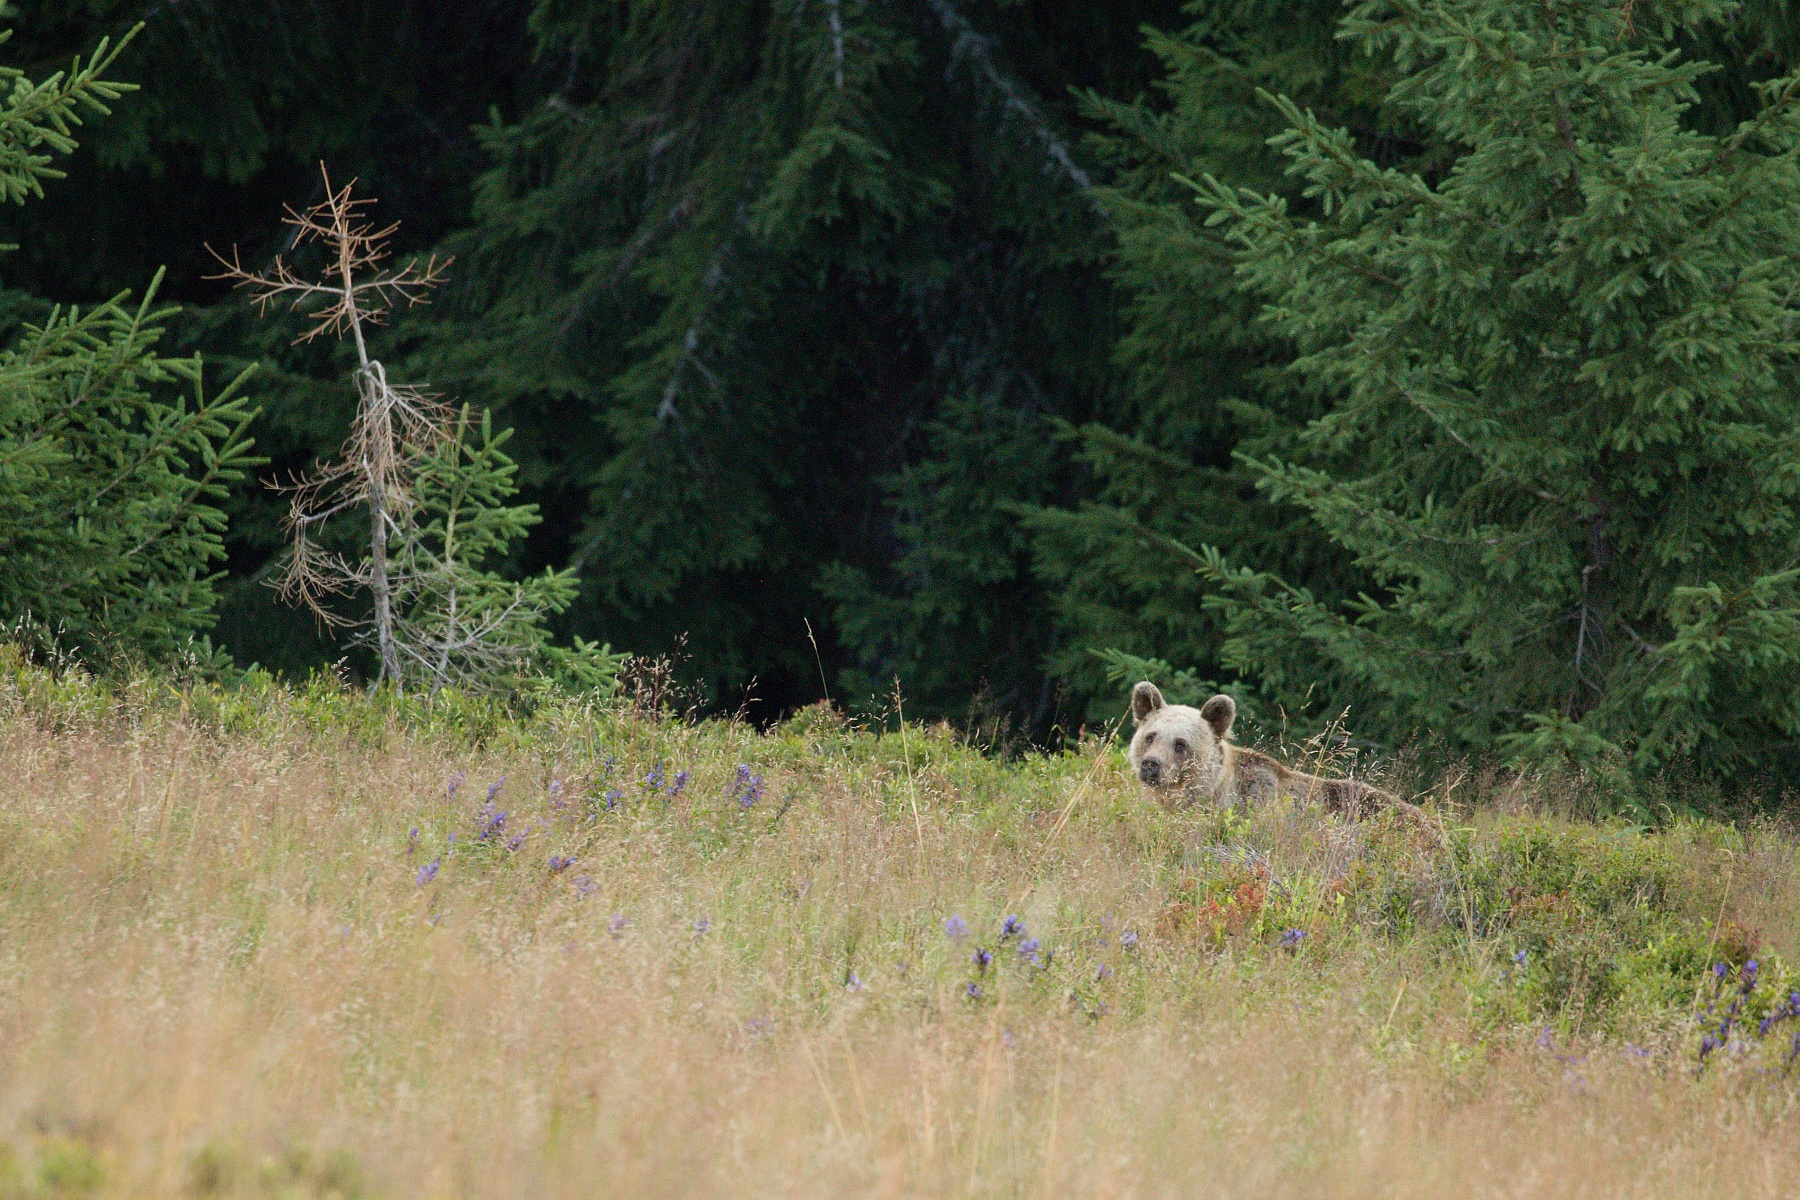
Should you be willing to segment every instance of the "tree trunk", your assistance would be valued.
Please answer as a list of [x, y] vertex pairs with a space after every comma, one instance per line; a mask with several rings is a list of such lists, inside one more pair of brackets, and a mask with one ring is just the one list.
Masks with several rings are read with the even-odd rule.
[[372, 479], [369, 494], [371, 517], [371, 569], [378, 647], [381, 661], [380, 674], [376, 683], [391, 681], [397, 693], [402, 690], [401, 672], [394, 640], [390, 585], [387, 563], [384, 496], [378, 480]]

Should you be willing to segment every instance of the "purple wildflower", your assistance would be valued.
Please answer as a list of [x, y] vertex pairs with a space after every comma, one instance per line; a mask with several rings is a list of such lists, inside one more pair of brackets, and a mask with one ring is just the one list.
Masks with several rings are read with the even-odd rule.
[[405, 854], [409, 857], [413, 854], [417, 847], [419, 836], [419, 828], [413, 827], [410, 832]]
[[553, 807], [560, 810], [566, 806], [564, 795], [565, 786], [563, 780], [559, 778], [554, 778], [549, 787], [549, 796]]
[[416, 874], [416, 886], [422, 886], [431, 882], [437, 878], [440, 869], [441, 859], [434, 859], [433, 861], [421, 867]]
[[972, 999], [979, 999], [983, 993], [979, 984], [973, 981], [969, 981], [965, 986], [964, 990], [966, 995]]
[[1520, 948], [1512, 957], [1512, 963], [1514, 967], [1522, 969], [1526, 966], [1528, 958], [1528, 953], [1526, 949]]
[[985, 948], [979, 946], [971, 956], [971, 960], [979, 971], [985, 972], [991, 965], [993, 960], [992, 952]]
[[516, 852], [524, 843], [530, 835], [531, 830], [527, 829], [516, 834], [507, 842], [507, 850]]
[[1785, 1001], [1770, 1012], [1759, 1025], [1759, 1036], [1767, 1036], [1771, 1029], [1782, 1021], [1800, 1016], [1800, 991], [1794, 991]]
[[593, 894], [597, 889], [597, 885], [591, 876], [584, 875], [573, 879], [573, 887], [578, 897], [585, 898]]
[[1030, 957], [1037, 954], [1041, 948], [1041, 941], [1035, 937], [1028, 937], [1021, 941], [1017, 947], [1017, 952], [1022, 956]]
[[548, 861], [548, 868], [552, 874], [559, 874], [574, 864], [576, 860], [572, 857], [552, 855]]
[[623, 797], [623, 793], [615, 789], [611, 789], [604, 793], [603, 800], [605, 811], [615, 811], [620, 808]]
[[1307, 935], [1305, 930], [1297, 928], [1290, 928], [1283, 933], [1280, 940], [1280, 945], [1287, 949], [1297, 949]]
[[616, 912], [608, 919], [607, 927], [612, 936], [616, 938], [622, 937], [629, 924], [628, 920], [620, 913]]
[[455, 795], [461, 784], [466, 778], [466, 774], [462, 772], [457, 772], [448, 778], [447, 787], [447, 799], [454, 800]]
[[1103, 981], [1113, 974], [1112, 969], [1107, 965], [1103, 963], [1098, 966], [1095, 975], [1095, 982]]
[[693, 930], [696, 936], [706, 934], [709, 930], [711, 926], [710, 920], [705, 917], [701, 917], [694, 922]]
[[761, 1036], [767, 1034], [772, 1027], [772, 1019], [767, 1016], [753, 1018], [747, 1023], [747, 1027], [752, 1036]]
[[1004, 918], [999, 940], [1004, 941], [1013, 936], [1023, 934], [1025, 930], [1023, 919], [1015, 915], [1008, 915]]
[[506, 777], [503, 775], [498, 778], [488, 787], [486, 797], [490, 806], [503, 786], [505, 782]]
[[675, 775], [667, 793], [671, 799], [678, 798], [684, 790], [689, 780], [689, 772], [683, 769]]
[[485, 807], [480, 815], [480, 827], [477, 835], [479, 840], [487, 840], [500, 835], [504, 830], [509, 814], [503, 810], [498, 810], [490, 803]]
[[654, 792], [662, 790], [664, 780], [664, 770], [662, 762], [658, 761], [644, 781], [643, 786], [646, 791]]
[[845, 990], [853, 992], [857, 992], [862, 989], [863, 983], [855, 971], [849, 971], [845, 984]]
[[[1759, 963], [1749, 959], [1740, 970], [1738, 988], [1715, 1032], [1704, 1037], [1699, 1050], [1697, 1070], [1703, 1071], [1708, 1057], [1713, 1051], [1730, 1044], [1733, 1031], [1742, 1018], [1743, 1011], [1758, 982]], [[1726, 963], [1715, 964], [1713, 971], [1716, 980], [1723, 982], [1729, 970]], [[1709, 1003], [1706, 1019], [1710, 1019], [1712, 1007]]]
[[1121, 937], [1120, 941], [1122, 947], [1128, 951], [1134, 951], [1138, 945], [1139, 941], [1138, 934], [1132, 931], [1126, 931]]
[[945, 920], [944, 925], [947, 936], [953, 939], [959, 939], [967, 935], [968, 929], [966, 923], [960, 915], [953, 915]]
[[736, 800], [742, 809], [749, 810], [762, 798], [764, 790], [764, 780], [762, 776], [753, 772], [749, 764], [738, 764], [736, 776], [728, 791], [728, 795]]

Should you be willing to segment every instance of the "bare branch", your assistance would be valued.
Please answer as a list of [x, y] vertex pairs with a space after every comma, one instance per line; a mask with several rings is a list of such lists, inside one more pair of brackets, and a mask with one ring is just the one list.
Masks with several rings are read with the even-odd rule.
[[288, 207], [283, 223], [294, 228], [291, 243], [297, 247], [313, 240], [325, 244], [333, 259], [324, 280], [302, 278], [279, 254], [262, 273], [244, 269], [235, 244], [229, 259], [207, 244], [206, 249], [224, 270], [207, 278], [233, 281], [235, 287], [247, 291], [261, 316], [274, 304], [285, 303], [291, 311], [307, 310], [311, 301], [322, 305], [307, 312], [313, 324], [295, 340], [303, 343], [325, 334], [337, 337], [354, 334], [361, 350], [360, 323], [381, 324], [389, 310], [402, 303], [410, 307], [428, 302], [427, 292], [443, 283], [451, 258], [428, 257], [422, 264], [415, 258], [396, 270], [369, 274], [390, 256], [388, 242], [398, 227], [398, 221], [377, 229], [366, 217], [365, 210], [376, 202], [372, 198], [351, 199], [355, 178], [339, 189], [332, 189], [326, 169], [320, 165], [328, 198], [301, 212]]

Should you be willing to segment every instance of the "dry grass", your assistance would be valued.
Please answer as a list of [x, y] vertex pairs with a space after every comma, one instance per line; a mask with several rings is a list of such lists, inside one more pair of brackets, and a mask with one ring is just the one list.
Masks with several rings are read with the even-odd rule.
[[[1658, 1053], [1639, 1059], [1589, 1014], [1545, 1017], [1580, 1051], [1540, 1048], [1533, 1021], [1498, 1019], [1487, 995], [1506, 975], [1467, 932], [1394, 937], [1364, 920], [1331, 918], [1327, 894], [1301, 878], [1330, 849], [1312, 813], [1226, 831], [1266, 849], [1315, 918], [1300, 953], [1169, 923], [1199, 842], [1219, 840], [1218, 818], [1143, 811], [1105, 751], [999, 767], [936, 735], [878, 739], [817, 726], [767, 738], [721, 723], [695, 729], [580, 712], [495, 736], [480, 752], [429, 735], [323, 733], [272, 701], [245, 732], [221, 733], [181, 716], [53, 722], [15, 697], [0, 742], [0, 1196], [1017, 1196], [1382, 1197], [1789, 1196], [1800, 1179], [1795, 1085], [1730, 1061], [1696, 1081], [1680, 1014], [1631, 1016]], [[1799, 907], [1791, 842], [1687, 830], [1671, 852], [1703, 882], [1732, 854], [1764, 926], [1790, 939]], [[505, 836], [538, 823], [519, 850], [475, 838], [484, 786], [504, 775]], [[1011, 911], [1056, 955], [1037, 971], [995, 933]], [[640, 783], [655, 763], [691, 773], [680, 796], [650, 795]], [[750, 810], [728, 799], [741, 761], [766, 780]], [[968, 998], [977, 943], [1002, 957]], [[427, 884], [416, 880], [455, 830], [459, 847]], [[972, 928], [960, 941], [943, 932], [952, 912]]]

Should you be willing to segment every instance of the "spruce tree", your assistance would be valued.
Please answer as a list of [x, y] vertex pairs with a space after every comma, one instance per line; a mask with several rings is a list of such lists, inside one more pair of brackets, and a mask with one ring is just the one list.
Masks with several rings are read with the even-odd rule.
[[1795, 764], [1800, 705], [1791, 683], [1800, 664], [1800, 386], [1795, 301], [1800, 295], [1800, 73], [1761, 82], [1762, 109], [1727, 133], [1700, 132], [1688, 118], [1711, 67], [1674, 51], [1677, 40], [1701, 41], [1731, 10], [1714, 0], [1635, 8], [1587, 0], [1523, 6], [1490, 0], [1369, 0], [1350, 12], [1341, 33], [1400, 69], [1387, 102], [1459, 150], [1453, 167], [1436, 180], [1370, 163], [1350, 137], [1284, 97], [1271, 100], [1289, 125], [1276, 140], [1321, 215], [1303, 220], [1282, 198], [1201, 179], [1200, 203], [1238, 249], [1237, 277], [1263, 301], [1266, 326], [1293, 345], [1297, 383], [1331, 402], [1291, 456], [1250, 456], [1247, 463], [1266, 496], [1297, 507], [1366, 575], [1366, 592], [1337, 604], [1221, 549], [1194, 555], [1229, 626], [1224, 659], [1290, 704], [1311, 690], [1352, 706], [1352, 725], [1393, 739], [1432, 733], [1524, 762], [1624, 763], [1642, 774], [1682, 760], [1725, 774]]
[[[1107, 402], [1086, 426], [1063, 429], [1098, 493], [1080, 502], [1080, 486], [1029, 512], [1036, 559], [1056, 621], [1054, 669], [1071, 691], [1091, 697], [1090, 717], [1115, 713], [1122, 685], [1150, 675], [1175, 694], [1211, 693], [1230, 677], [1221, 659], [1224, 615], [1200, 602], [1208, 585], [1191, 571], [1191, 547], [1212, 543], [1306, 588], [1323, 603], [1340, 606], [1364, 586], [1349, 558], [1301, 509], [1258, 490], [1245, 458], [1294, 457], [1306, 424], [1329, 409], [1332, 399], [1282, 369], [1293, 352], [1275, 330], [1255, 320], [1259, 299], [1234, 287], [1230, 248], [1180, 181], [1206, 175], [1285, 198], [1298, 216], [1321, 215], [1300, 179], [1286, 177], [1265, 142], [1284, 128], [1283, 116], [1259, 91], [1285, 94], [1327, 124], [1350, 130], [1362, 154], [1379, 164], [1437, 180], [1458, 151], [1386, 97], [1395, 77], [1391, 51], [1334, 37], [1344, 7], [1337, 3], [1270, 4], [1267, 0], [1191, 0], [1183, 28], [1148, 35], [1166, 73], [1148, 98], [1086, 94], [1084, 108], [1107, 127], [1086, 148], [1107, 169], [1101, 195], [1118, 243], [1112, 274], [1126, 297]], [[1760, 105], [1753, 83], [1800, 63], [1800, 29], [1787, 0], [1751, 0], [1725, 22], [1675, 31], [1676, 45], [1720, 66], [1697, 82], [1702, 100], [1686, 117], [1697, 130], [1728, 133]], [[1250, 727], [1258, 715], [1255, 696], [1243, 696]], [[1326, 694], [1315, 689], [1315, 718]], [[1285, 697], [1286, 718], [1299, 716]]]
[[513, 423], [524, 482], [544, 489], [546, 526], [585, 582], [568, 628], [649, 649], [685, 643], [717, 695], [756, 680], [771, 706], [816, 700], [821, 686], [806, 622], [817, 632], [833, 695], [852, 704], [888, 694], [899, 675], [913, 716], [960, 714], [983, 683], [994, 706], [1043, 727], [1053, 703], [1043, 666], [1052, 626], [1014, 503], [1049, 501], [1069, 480], [1066, 457], [1048, 437], [1048, 416], [1085, 420], [1104, 384], [1114, 296], [1102, 275], [1107, 232], [1078, 142], [1069, 82], [1134, 84], [1139, 20], [1171, 11], [1167, 2], [1026, 8], [999, 0], [928, 0], [898, 5], [789, 0], [546, 4], [538, 12], [545, 56], [571, 69], [542, 107], [481, 131], [496, 165], [478, 186], [474, 227], [446, 244], [463, 266], [430, 334], [426, 369]]
[[1284, 451], [1305, 422], [1323, 412], [1322, 398], [1279, 386], [1283, 347], [1255, 322], [1256, 302], [1233, 285], [1230, 248], [1205, 222], [1179, 178], [1209, 174], [1300, 200], [1264, 143], [1281, 129], [1281, 116], [1258, 98], [1262, 88], [1286, 93], [1379, 146], [1383, 162], [1427, 169], [1439, 150], [1382, 103], [1392, 64], [1333, 38], [1342, 5], [1332, 0], [1291, 5], [1259, 0], [1199, 0], [1184, 7], [1189, 22], [1177, 32], [1150, 31], [1147, 43], [1165, 69], [1154, 96], [1125, 99], [1088, 92], [1083, 107], [1104, 129], [1087, 140], [1092, 155], [1110, 168], [1101, 199], [1117, 242], [1111, 273], [1125, 295], [1123, 330], [1111, 350], [1117, 381], [1107, 408], [1080, 428], [1064, 425], [1060, 433], [1099, 486], [1091, 500], [1071, 506], [1067, 492], [1026, 511], [1038, 572], [1046, 581], [1058, 634], [1052, 669], [1077, 693], [1091, 698], [1090, 718], [1111, 719], [1129, 682], [1153, 676], [1173, 698], [1197, 702], [1220, 687], [1223, 619], [1201, 603], [1205, 588], [1184, 557], [1202, 540], [1229, 547], [1336, 600], [1353, 581], [1345, 556], [1295, 511], [1260, 495], [1233, 450]]
[[[54, 308], [0, 354], [0, 615], [91, 659], [118, 654], [168, 659], [212, 623], [225, 519], [217, 505], [256, 460], [244, 430], [255, 414], [235, 392], [244, 375], [216, 394], [207, 394], [200, 358], [169, 358], [156, 353], [163, 323], [174, 311], [154, 305], [160, 274], [137, 303], [124, 294], [91, 309]], [[34, 84], [15, 68], [0, 68], [0, 194], [17, 203], [42, 196], [42, 180], [60, 177], [53, 156], [72, 152], [82, 114], [100, 115], [131, 86], [104, 78], [118, 51], [104, 42], [85, 59]]]
[[[1, 264], [8, 290], [0, 291], [0, 330], [18, 319], [39, 320], [52, 302], [84, 304], [142, 284], [166, 265], [159, 299], [183, 308], [167, 320], [158, 348], [163, 355], [205, 354], [209, 384], [222, 385], [245, 364], [256, 363], [257, 444], [272, 462], [257, 473], [265, 482], [287, 477], [332, 451], [346, 436], [340, 392], [344, 371], [332, 345], [294, 346], [292, 321], [260, 321], [241, 300], [202, 278], [214, 268], [203, 244], [238, 243], [257, 266], [287, 247], [277, 197], [311, 200], [321, 157], [383, 197], [384, 211], [404, 220], [401, 251], [426, 249], [468, 219], [470, 183], [486, 164], [472, 131], [495, 108], [512, 115], [565, 78], [567, 63], [533, 56], [529, 0], [262, 0], [256, 3], [145, 3], [140, 0], [35, 0], [7, 6], [8, 60], [35, 79], [67, 66], [72, 55], [143, 24], [112, 70], [140, 87], [104, 121], [90, 122], [67, 169], [71, 180], [47, 186], [47, 201], [0, 208], [0, 241], [20, 244]], [[282, 604], [264, 580], [283, 546], [281, 495], [263, 486], [237, 486], [218, 507], [230, 517], [213, 639], [273, 670], [301, 675], [338, 657], [338, 648], [305, 613]]]
[[433, 693], [448, 686], [467, 691], [520, 692], [547, 678], [576, 689], [610, 691], [623, 658], [577, 638], [572, 647], [553, 644], [545, 618], [566, 609], [578, 590], [572, 571], [548, 572], [520, 581], [501, 575], [510, 547], [540, 521], [536, 505], [515, 503], [517, 466], [502, 450], [512, 431], [494, 431], [490, 412], [482, 412], [477, 426], [465, 404], [421, 463], [415, 481], [417, 514], [402, 525], [392, 548], [396, 644], [402, 659], [401, 674]]

